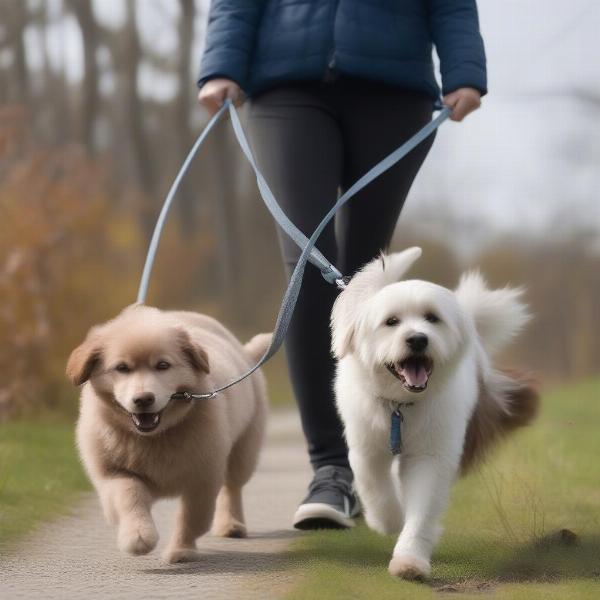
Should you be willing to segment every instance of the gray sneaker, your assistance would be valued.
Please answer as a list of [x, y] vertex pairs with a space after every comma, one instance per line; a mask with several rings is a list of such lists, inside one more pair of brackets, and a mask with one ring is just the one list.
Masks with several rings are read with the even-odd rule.
[[309, 493], [298, 508], [294, 516], [293, 524], [295, 528], [303, 530], [318, 529], [341, 529], [354, 527], [356, 522], [352, 519], [360, 513], [360, 506], [352, 485], [352, 472], [349, 468], [334, 466], [324, 466], [317, 469], [309, 488]]

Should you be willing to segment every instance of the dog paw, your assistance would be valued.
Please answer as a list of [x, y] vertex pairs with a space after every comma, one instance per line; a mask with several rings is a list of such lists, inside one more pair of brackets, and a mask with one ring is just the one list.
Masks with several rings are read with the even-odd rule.
[[245, 524], [242, 523], [234, 519], [231, 519], [224, 522], [215, 524], [212, 531], [213, 535], [222, 537], [233, 538], [243, 538], [247, 537], [247, 530]]
[[393, 556], [388, 567], [390, 575], [408, 580], [417, 581], [423, 581], [429, 577], [431, 570], [431, 566], [428, 560], [409, 555]]
[[200, 561], [202, 557], [201, 553], [193, 548], [177, 548], [173, 549], [167, 549], [163, 555], [163, 559], [170, 564], [194, 562]]
[[119, 527], [118, 538], [118, 546], [120, 550], [135, 555], [140, 555], [147, 554], [156, 547], [159, 537], [153, 522], [150, 521], [146, 522], [139, 522], [129, 524], [125, 523]]

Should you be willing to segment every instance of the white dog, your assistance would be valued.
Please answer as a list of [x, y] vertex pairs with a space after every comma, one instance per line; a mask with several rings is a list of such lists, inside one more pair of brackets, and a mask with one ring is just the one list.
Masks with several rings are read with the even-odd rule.
[[420, 247], [372, 261], [356, 274], [336, 301], [332, 315], [333, 354], [339, 359], [335, 386], [337, 406], [345, 426], [350, 462], [368, 526], [382, 534], [400, 533], [389, 566], [389, 573], [409, 579], [423, 579], [430, 574], [430, 555], [441, 533], [440, 521], [448, 502], [450, 486], [459, 472], [464, 473], [498, 437], [533, 420], [539, 400], [534, 389], [523, 377], [493, 369], [489, 357], [506, 345], [528, 320], [526, 308], [520, 301], [521, 289], [489, 290], [479, 272], [464, 275], [455, 291], [421, 280], [398, 281], [421, 254]]

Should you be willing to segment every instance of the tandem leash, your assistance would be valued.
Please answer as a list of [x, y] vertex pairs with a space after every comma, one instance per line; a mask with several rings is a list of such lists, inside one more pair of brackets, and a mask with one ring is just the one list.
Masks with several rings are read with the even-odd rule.
[[255, 174], [260, 194], [267, 208], [280, 227], [301, 248], [301, 253], [284, 295], [273, 332], [271, 343], [256, 365], [235, 379], [208, 393], [194, 394], [187, 392], [174, 393], [170, 398], [188, 400], [213, 398], [219, 393], [237, 384], [252, 374], [275, 354], [282, 345], [293, 314], [300, 290], [306, 266], [309, 261], [318, 268], [326, 281], [343, 289], [348, 281], [342, 274], [316, 247], [316, 243], [324, 229], [344, 204], [375, 179], [388, 170], [435, 131], [451, 115], [451, 109], [442, 105], [434, 107], [440, 113], [408, 140], [373, 167], [353, 184], [336, 202], [327, 213], [309, 238], [294, 225], [281, 208], [257, 165], [235, 107], [230, 100], [226, 100], [222, 107], [210, 120], [190, 150], [168, 193], [159, 215], [151, 240], [145, 262], [136, 302], [143, 304], [146, 298], [151, 274], [162, 232], [177, 191], [195, 156], [211, 131], [227, 111], [229, 113], [233, 129], [239, 145]]

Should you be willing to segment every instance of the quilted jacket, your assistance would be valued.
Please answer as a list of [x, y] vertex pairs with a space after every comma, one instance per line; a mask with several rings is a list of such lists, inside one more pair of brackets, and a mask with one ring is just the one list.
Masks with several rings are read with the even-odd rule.
[[236, 81], [248, 95], [288, 81], [320, 80], [333, 72], [380, 81], [410, 89], [424, 91], [437, 100], [440, 91], [434, 75], [432, 51], [434, 45], [440, 60], [440, 68], [444, 94], [464, 86], [473, 87], [486, 94], [486, 71], [484, 47], [479, 30], [476, 0], [213, 0], [210, 9], [205, 50], [201, 62], [199, 85], [214, 77], [225, 77]]

